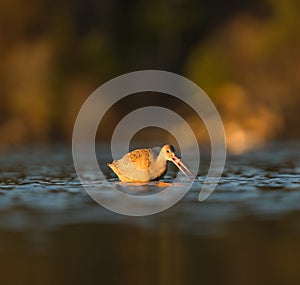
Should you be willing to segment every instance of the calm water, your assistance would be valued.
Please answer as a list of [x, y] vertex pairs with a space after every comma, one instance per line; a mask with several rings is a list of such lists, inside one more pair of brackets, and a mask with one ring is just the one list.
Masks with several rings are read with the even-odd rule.
[[[0, 154], [0, 284], [91, 284], [95, 283], [114, 284], [300, 284], [300, 143], [278, 144], [269, 145], [266, 149], [239, 156], [228, 156], [224, 174], [216, 190], [205, 202], [199, 203], [197, 199], [199, 186], [195, 185], [183, 200], [165, 212], [147, 217], [128, 217], [112, 213], [98, 205], [85, 193], [76, 176], [69, 147], [59, 147], [31, 149]], [[175, 170], [171, 170], [164, 181], [170, 182]], [[113, 183], [117, 183], [107, 168], [108, 177]], [[106, 192], [107, 182], [102, 181], [102, 190]], [[148, 190], [145, 185], [143, 191]], [[129, 193], [133, 189], [128, 187]]]

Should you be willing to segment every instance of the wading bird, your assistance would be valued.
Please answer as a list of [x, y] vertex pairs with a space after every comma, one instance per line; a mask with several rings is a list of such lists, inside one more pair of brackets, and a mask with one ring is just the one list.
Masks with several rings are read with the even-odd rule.
[[174, 149], [171, 145], [167, 144], [162, 147], [163, 148], [158, 147], [145, 149], [138, 149], [130, 152], [124, 155], [121, 159], [114, 161], [107, 165], [117, 174], [119, 179], [123, 182], [147, 182], [152, 180], [156, 180], [164, 175], [167, 170], [167, 162], [171, 161], [182, 171], [185, 176], [191, 180], [190, 175], [195, 179], [198, 179], [181, 161], [174, 153]]

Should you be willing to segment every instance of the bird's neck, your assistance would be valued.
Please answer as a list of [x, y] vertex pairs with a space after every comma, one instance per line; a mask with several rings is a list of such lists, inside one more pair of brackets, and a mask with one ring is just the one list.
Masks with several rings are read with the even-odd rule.
[[167, 161], [163, 155], [159, 154], [157, 158], [155, 164], [156, 162], [156, 166], [162, 168], [166, 168], [167, 162]]

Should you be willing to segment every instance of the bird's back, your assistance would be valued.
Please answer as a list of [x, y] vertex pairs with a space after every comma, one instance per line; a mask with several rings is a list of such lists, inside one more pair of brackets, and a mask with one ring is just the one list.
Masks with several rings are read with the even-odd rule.
[[138, 149], [126, 154], [119, 160], [115, 160], [109, 165], [112, 170], [117, 174], [121, 181], [128, 182], [140, 181], [140, 182], [152, 180], [157, 178], [158, 174], [153, 167], [155, 166], [155, 162], [157, 157], [157, 149]]

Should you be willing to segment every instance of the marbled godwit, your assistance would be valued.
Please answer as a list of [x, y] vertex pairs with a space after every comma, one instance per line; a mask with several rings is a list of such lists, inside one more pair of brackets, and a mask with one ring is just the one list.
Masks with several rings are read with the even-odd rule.
[[155, 180], [164, 175], [167, 170], [167, 161], [172, 161], [183, 173], [187, 177], [191, 179], [188, 174], [192, 176], [197, 179], [197, 177], [191, 173], [191, 172], [181, 161], [174, 153], [174, 149], [171, 145], [167, 144], [162, 147], [163, 148], [158, 147], [146, 149], [138, 149], [130, 152], [124, 155], [120, 160], [116, 160], [109, 164], [108, 165], [117, 175], [122, 182], [147, 182], [153, 180]]

